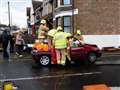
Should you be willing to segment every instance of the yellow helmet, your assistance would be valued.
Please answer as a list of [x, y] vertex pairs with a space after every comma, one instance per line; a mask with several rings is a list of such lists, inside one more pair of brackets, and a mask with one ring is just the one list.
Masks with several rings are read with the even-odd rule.
[[40, 23], [42, 24], [46, 24], [46, 20], [42, 19]]
[[81, 34], [81, 31], [79, 30], [77, 30], [77, 34]]
[[66, 33], [65, 36], [67, 37], [71, 37], [72, 36], [71, 33]]
[[35, 43], [39, 43], [39, 40], [37, 39], [36, 38]]
[[57, 31], [62, 31], [63, 30], [61, 26], [58, 26], [57, 29]]
[[57, 31], [56, 29], [50, 29], [52, 30], [48, 31], [48, 35], [52, 37], [54, 37], [54, 36]]

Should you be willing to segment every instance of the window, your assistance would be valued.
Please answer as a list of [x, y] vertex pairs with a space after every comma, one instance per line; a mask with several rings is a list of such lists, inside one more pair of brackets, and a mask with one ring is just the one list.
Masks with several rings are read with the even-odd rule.
[[58, 0], [56, 0], [54, 1], [55, 7], [56, 9], [57, 6]]
[[71, 3], [70, 0], [63, 0], [63, 4], [65, 5], [69, 5]]
[[71, 4], [71, 0], [55, 0], [55, 8], [60, 7], [62, 5], [70, 5]]
[[60, 18], [57, 18], [57, 26], [61, 26], [62, 18], [58, 17]]
[[61, 0], [58, 0], [57, 5], [59, 7], [61, 3]]
[[64, 32], [69, 32], [70, 34], [71, 30], [71, 17], [70, 16], [66, 16], [63, 18], [64, 26], [63, 24], [64, 28]]

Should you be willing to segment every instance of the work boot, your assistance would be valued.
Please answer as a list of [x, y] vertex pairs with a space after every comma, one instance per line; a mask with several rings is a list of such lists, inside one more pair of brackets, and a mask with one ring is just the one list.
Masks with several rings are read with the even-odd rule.
[[19, 57], [23, 57], [23, 55], [19, 55]]
[[58, 59], [57, 64], [61, 64], [61, 61], [59, 60]]
[[61, 63], [61, 65], [65, 66], [65, 60], [62, 60]]

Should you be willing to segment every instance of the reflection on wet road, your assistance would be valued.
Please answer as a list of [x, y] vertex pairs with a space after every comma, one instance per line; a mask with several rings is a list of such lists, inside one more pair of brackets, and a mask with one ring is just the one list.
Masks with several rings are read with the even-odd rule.
[[120, 71], [119, 65], [82, 65], [78, 66], [74, 65], [71, 65], [67, 67], [54, 66], [48, 67], [36, 67], [33, 63], [32, 61], [26, 61], [17, 63], [19, 62], [2, 63], [0, 66], [0, 80], [3, 81], [7, 81], [11, 80], [15, 82], [19, 87], [19, 90], [82, 90], [83, 85], [93, 84], [97, 84], [104, 83], [111, 87], [114, 86], [120, 86], [120, 77], [119, 79], [120, 72], [117, 71]]
[[120, 77], [119, 79], [120, 73], [120, 65], [119, 67], [120, 61], [120, 55], [118, 54], [114, 54], [110, 53], [112, 54], [104, 54], [96, 63], [96, 65], [78, 65], [80, 66], [74, 65], [75, 64], [66, 67], [56, 66], [44, 67], [36, 66], [29, 56], [27, 56], [23, 58], [16, 58], [16, 56], [10, 58], [10, 61], [5, 61], [0, 59], [0, 81], [12, 81], [19, 86], [19, 89], [17, 90], [82, 90], [82, 87], [85, 85], [96, 84], [100, 84], [102, 83], [107, 85], [111, 87], [116, 87], [120, 86]]

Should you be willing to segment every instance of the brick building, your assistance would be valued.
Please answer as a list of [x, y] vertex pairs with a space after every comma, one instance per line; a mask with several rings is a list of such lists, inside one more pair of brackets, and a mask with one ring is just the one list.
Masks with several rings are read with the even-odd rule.
[[[97, 44], [100, 48], [107, 47], [114, 47], [112, 46], [119, 47], [120, 45], [120, 24], [119, 26], [120, 20], [120, 1], [118, 0], [43, 0], [42, 4], [37, 7], [39, 8], [35, 9], [34, 8], [35, 17], [37, 16], [35, 15], [39, 15], [39, 21], [43, 18], [47, 20], [51, 28], [53, 24], [54, 25], [57, 27], [59, 25], [61, 25], [63, 27], [65, 32], [69, 32], [73, 34], [77, 32], [75, 31], [80, 29], [84, 37], [86, 43]], [[36, 14], [37, 12], [38, 14]], [[36, 4], [35, 5], [36, 7]]]
[[53, 24], [53, 0], [42, 0], [44, 1], [40, 0], [32, 0], [32, 2], [34, 13], [33, 12], [34, 16], [35, 25], [38, 29], [40, 22], [41, 19], [46, 19], [49, 27], [52, 28]]
[[80, 29], [84, 35], [106, 35], [106, 34], [110, 35], [116, 34], [120, 34], [120, 24], [119, 26], [120, 20], [119, 21], [120, 15], [120, 1], [118, 0], [54, 0], [54, 21], [56, 25], [61, 25], [63, 26], [65, 31], [68, 32], [72, 32], [70, 33], [76, 32], [77, 29]]

